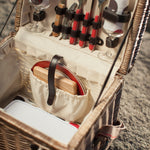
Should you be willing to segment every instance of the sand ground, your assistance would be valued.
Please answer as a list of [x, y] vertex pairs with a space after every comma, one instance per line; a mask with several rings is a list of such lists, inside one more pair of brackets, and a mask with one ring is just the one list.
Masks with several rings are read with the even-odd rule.
[[[120, 114], [119, 118], [123, 121], [127, 128], [126, 130], [122, 132], [118, 139], [116, 139], [110, 148], [112, 150], [149, 150], [150, 148], [150, 94], [149, 96], [150, 88], [150, 24], [148, 24], [147, 30], [144, 35], [143, 39], [143, 43], [141, 47], [141, 51], [140, 51], [138, 56], [134, 67], [131, 73], [125, 76], [125, 82], [122, 96], [121, 101]], [[0, 0], [0, 30], [2, 27], [2, 23], [3, 25], [8, 15], [14, 1], [15, 0]], [[3, 37], [7, 35], [8, 35], [9, 32], [13, 30], [14, 20], [14, 14], [16, 13], [13, 13], [13, 17], [9, 21], [4, 33], [3, 32]]]

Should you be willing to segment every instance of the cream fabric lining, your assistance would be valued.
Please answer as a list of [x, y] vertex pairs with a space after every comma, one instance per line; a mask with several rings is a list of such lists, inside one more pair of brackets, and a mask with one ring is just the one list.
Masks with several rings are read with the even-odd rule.
[[[39, 33], [29, 32], [27, 29], [30, 24], [20, 27], [19, 31], [15, 37], [15, 48], [18, 52], [19, 57], [24, 58], [20, 62], [20, 67], [23, 69], [22, 74], [27, 74], [23, 80], [26, 86], [28, 83], [28, 87], [23, 92], [27, 94], [32, 93], [35, 101], [39, 99], [36, 96], [37, 91], [32, 92], [35, 88], [34, 84], [39, 82], [32, 83], [35, 79], [31, 79], [31, 84], [32, 90], [30, 92], [29, 73], [34, 61], [31, 61], [34, 57], [36, 61], [39, 60], [50, 60], [55, 54], [63, 56], [68, 68], [78, 75], [79, 77], [84, 79], [86, 87], [88, 90], [87, 95], [85, 95], [85, 101], [91, 100], [89, 103], [89, 108], [91, 108], [91, 104], [96, 100], [105, 79], [108, 73], [119, 46], [113, 49], [105, 47], [105, 43], [103, 46], [97, 46], [95, 51], [91, 52], [88, 47], [81, 48], [77, 45], [70, 45], [68, 40], [59, 40], [60, 37], [57, 38], [49, 36], [52, 30], [51, 25], [53, 21], [54, 23], [55, 18], [55, 14], [54, 9], [58, 2], [57, 0], [56, 1], [52, 0], [51, 3], [50, 8], [46, 10], [47, 18], [42, 22], [38, 24], [45, 27], [45, 32]], [[22, 25], [28, 23], [33, 18], [29, 18], [33, 11], [29, 6], [27, 1], [24, 1], [23, 9], [21, 19]], [[123, 50], [119, 58], [111, 75], [109, 82], [105, 90], [106, 91], [113, 81], [116, 73], [120, 66], [122, 61], [126, 46], [124, 46]], [[46, 105], [43, 105], [42, 96], [40, 101], [36, 102], [38, 105], [40, 102], [40, 107], [45, 108], [43, 109], [49, 110]], [[107, 36], [101, 29], [99, 36], [105, 40]], [[83, 116], [78, 116], [67, 120], [82, 120]], [[90, 4], [88, 2], [85, 7], [85, 12], [89, 11]], [[68, 1], [68, 7], [74, 2], [79, 2], [76, 0]], [[97, 0], [96, 7], [97, 9], [95, 10], [94, 15], [99, 14], [97, 5], [98, 1]], [[17, 82], [12, 84], [13, 86], [18, 83], [15, 77], [11, 81]], [[38, 88], [43, 90], [45, 88], [43, 83]], [[83, 104], [88, 106], [88, 103], [84, 104], [84, 100], [83, 95]], [[30, 60], [31, 64], [27, 61], [25, 60]], [[24, 66], [28, 67], [23, 70]], [[9, 88], [8, 85], [6, 92]], [[73, 96], [69, 96], [69, 100], [70, 98]], [[62, 114], [60, 112], [58, 116]], [[88, 108], [86, 113], [89, 111]], [[5, 63], [7, 61], [4, 59]], [[10, 58], [6, 60], [10, 60]], [[124, 26], [127, 27], [127, 25]]]
[[[26, 28], [22, 27], [21, 27], [17, 34], [15, 38], [15, 47], [23, 52], [24, 52], [29, 56], [33, 56], [39, 59], [46, 60], [51, 60], [52, 57], [57, 54], [58, 55], [63, 56], [66, 63], [69, 68], [78, 75], [87, 79], [88, 80], [95, 82], [103, 83], [104, 80], [112, 64], [97, 57], [95, 52], [91, 53], [87, 48], [82, 49], [78, 46], [70, 45], [68, 42], [68, 40], [64, 41], [60, 41], [56, 38], [52, 37], [49, 37], [40, 33], [35, 33], [26, 31]], [[113, 78], [117, 71], [119, 67], [119, 64], [115, 66], [115, 67], [112, 74], [112, 78]]]
[[[65, 41], [61, 41], [56, 38], [45, 36], [49, 34], [47, 32], [43, 33], [38, 33], [28, 32], [25, 27], [21, 27], [16, 36], [15, 37], [15, 46], [17, 50], [24, 58], [23, 66], [31, 62], [33, 66], [34, 64], [33, 60], [36, 59], [40, 61], [41, 60], [46, 60], [50, 61], [53, 56], [57, 54], [58, 55], [63, 56], [68, 68], [77, 75], [87, 81], [86, 84], [87, 88], [90, 89], [90, 92], [94, 101], [96, 101], [102, 85], [106, 77], [112, 64], [111, 63], [113, 62], [109, 62], [99, 59], [96, 55], [97, 51], [96, 51], [92, 53], [86, 48], [82, 49], [78, 46], [70, 45], [67, 40]], [[113, 82], [114, 78], [119, 66], [119, 62], [117, 64], [113, 71], [109, 82], [107, 88]], [[32, 67], [31, 64], [29, 66]], [[29, 67], [27, 68], [30, 69]]]
[[[95, 51], [91, 52], [88, 47], [84, 48], [80, 48], [77, 43], [77, 45], [71, 45], [69, 44], [69, 40], [59, 40], [60, 36], [58, 38], [48, 36], [50, 35], [52, 31], [52, 27], [51, 26], [55, 19], [56, 14], [54, 9], [57, 4], [58, 4], [59, 0], [51, 0], [50, 2], [50, 6], [46, 11], [46, 18], [43, 22], [39, 22], [39, 26], [43, 26], [45, 28], [45, 32], [39, 33], [29, 32], [27, 29], [30, 24], [25, 25], [25, 27], [20, 27], [20, 28], [15, 38], [16, 44], [16, 48], [22, 50], [20, 51], [24, 51], [27, 55], [36, 57], [36, 58], [44, 60], [49, 60], [56, 54], [63, 56], [66, 62], [68, 67], [74, 72], [81, 77], [86, 78], [86, 80], [102, 84], [106, 77], [116, 54], [118, 50], [119, 46], [121, 42], [121, 37], [119, 43], [117, 47], [112, 49], [113, 48], [107, 48], [105, 45], [101, 46], [97, 46]], [[22, 25], [26, 24], [24, 20], [28, 18], [24, 16], [26, 15], [31, 17], [27, 20], [29, 20], [33, 23], [32, 13], [34, 12], [33, 8], [29, 5], [28, 1], [24, 1], [22, 9], [21, 24]], [[119, 69], [123, 59], [125, 50], [126, 48], [126, 43], [125, 45], [120, 56], [112, 73], [111, 80], [112, 80], [116, 73], [118, 69]], [[88, 0], [86, 4], [84, 6], [84, 13], [89, 11], [91, 9], [91, 5], [92, 1]], [[95, 1], [93, 16], [98, 15], [99, 15], [98, 1]], [[102, 28], [99, 33], [99, 37], [101, 37], [104, 41], [105, 43], [105, 40], [107, 36], [103, 31]], [[69, 8], [74, 2], [78, 3], [78, 0], [73, 0], [71, 1], [67, 1], [67, 7]], [[136, 6], [136, 4], [138, 0], [135, 0], [135, 6], [133, 11], [132, 14], [133, 16]], [[129, 24], [124, 24], [124, 29], [126, 29], [128, 25]], [[106, 2], [104, 7], [108, 6], [108, 2]], [[127, 39], [126, 42], [127, 44]]]
[[90, 103], [89, 91], [87, 91], [86, 95], [80, 96], [76, 95], [72, 95], [68, 93], [56, 88], [56, 94], [53, 105], [51, 106], [50, 107], [47, 103], [48, 95], [48, 84], [40, 80], [33, 75], [32, 71], [30, 71], [31, 88], [32, 90], [34, 100], [32, 101], [39, 107], [40, 107], [48, 112], [53, 114], [68, 121], [73, 121], [81, 122], [86, 114], [90, 111], [91, 108]]
[[[46, 84], [40, 81], [30, 74], [30, 83], [26, 82], [27, 89], [30, 89], [28, 86], [31, 86], [31, 92], [33, 96], [33, 99], [31, 98], [32, 101], [36, 103], [39, 107], [64, 119], [70, 121], [76, 121], [80, 122], [84, 119], [85, 115], [89, 112], [97, 98], [100, 91], [101, 87], [112, 64], [109, 62], [100, 59], [96, 57], [94, 52], [92, 53], [87, 50], [87, 48], [83, 49], [73, 45], [69, 45], [66, 41], [60, 41], [56, 38], [50, 37], [46, 37], [47, 32], [43, 33], [38, 33], [28, 32], [25, 27], [21, 27], [16, 36], [15, 37], [15, 46], [21, 59], [20, 58], [21, 67], [23, 70], [22, 72], [26, 74], [30, 72], [32, 65], [34, 65], [35, 61], [46, 60], [50, 61], [53, 56], [57, 54], [63, 56], [68, 68], [73, 72], [79, 76], [79, 77], [84, 83], [88, 91], [85, 96], [74, 96], [57, 89], [57, 94], [55, 102], [57, 103], [57, 107], [51, 107], [47, 105], [47, 95], [48, 89]], [[105, 90], [105, 92], [113, 81], [118, 67], [115, 67], [109, 82]], [[28, 76], [25, 80], [29, 80]]]

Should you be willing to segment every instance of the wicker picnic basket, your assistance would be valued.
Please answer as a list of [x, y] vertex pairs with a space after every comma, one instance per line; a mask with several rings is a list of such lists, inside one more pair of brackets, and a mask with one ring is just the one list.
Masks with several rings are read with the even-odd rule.
[[[44, 60], [50, 60], [55, 53], [56, 48], [53, 46], [49, 50], [54, 49], [54, 51], [39, 51], [43, 49], [38, 44], [38, 40], [34, 48], [34, 42], [28, 38], [33, 38], [37, 39], [41, 36], [44, 40], [42, 41], [45, 49], [49, 41], [51, 41], [59, 48], [62, 44], [58, 38], [52, 37], [48, 38], [48, 34], [41, 35], [41, 33], [35, 34], [32, 31], [31, 33], [25, 30], [26, 26], [30, 23], [31, 7], [27, 0], [18, 0], [16, 8], [15, 33], [11, 33], [10, 36], [6, 37], [0, 44], [0, 108], [0, 150], [23, 150], [34, 149], [51, 150], [56, 149], [65, 150], [75, 150], [108, 149], [111, 143], [119, 134], [121, 130], [125, 128], [122, 122], [118, 120], [118, 114], [123, 84], [123, 75], [127, 74], [132, 68], [134, 64], [136, 56], [140, 48], [142, 37], [145, 30], [149, 14], [149, 7], [150, 3], [149, 0], [135, 0], [131, 16], [133, 23], [125, 41], [119, 61], [119, 66], [112, 74], [111, 80], [105, 89], [100, 101], [93, 110], [90, 111], [80, 123], [80, 127], [73, 137], [67, 145], [51, 138], [41, 132], [18, 120], [7, 114], [3, 108], [9, 103], [18, 95], [26, 98], [32, 101], [34, 99], [29, 78], [30, 70], [35, 63]], [[94, 98], [97, 98], [101, 88], [97, 85], [96, 80], [99, 80], [96, 75], [91, 73], [93, 77], [93, 81], [87, 81], [88, 77], [80, 74], [81, 70], [78, 74], [83, 83], [87, 83], [94, 84], [93, 89], [89, 89], [95, 94]], [[78, 51], [79, 47], [75, 45], [71, 46], [67, 45], [67, 41], [61, 48], [69, 47], [70, 53], [77, 51], [81, 55], [91, 58], [91, 56], [97, 60], [96, 50], [95, 53], [87, 52], [87, 49], [81, 49]], [[64, 57], [67, 63], [73, 63], [69, 66], [74, 71], [74, 64], [75, 60], [69, 60], [73, 58], [68, 58], [64, 51]], [[52, 8], [46, 11], [49, 17], [53, 7], [59, 2], [57, 1], [52, 1]], [[50, 25], [54, 20], [53, 16], [47, 27], [52, 28]], [[112, 65], [108, 65], [107, 72]], [[99, 77], [105, 80], [107, 73], [105, 77]], [[37, 49], [38, 50], [29, 51], [32, 49]], [[55, 54], [59, 54], [58, 50]], [[114, 62], [110, 60], [111, 64]], [[33, 45], [29, 44], [33, 42]]]

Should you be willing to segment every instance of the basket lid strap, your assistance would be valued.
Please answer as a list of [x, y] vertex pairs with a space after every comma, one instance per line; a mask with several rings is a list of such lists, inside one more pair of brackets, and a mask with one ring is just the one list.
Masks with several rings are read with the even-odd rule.
[[113, 140], [117, 138], [119, 135], [120, 131], [124, 130], [126, 128], [123, 123], [124, 122], [117, 121], [117, 124], [115, 125], [108, 125], [104, 126], [100, 129], [98, 131], [95, 136], [93, 143], [94, 149], [107, 149]]
[[102, 135], [109, 138], [114, 140], [115, 139], [119, 136], [120, 131], [124, 130], [126, 128], [123, 123], [124, 122], [120, 122], [118, 121], [117, 125], [108, 125], [104, 126], [98, 131], [98, 135]]

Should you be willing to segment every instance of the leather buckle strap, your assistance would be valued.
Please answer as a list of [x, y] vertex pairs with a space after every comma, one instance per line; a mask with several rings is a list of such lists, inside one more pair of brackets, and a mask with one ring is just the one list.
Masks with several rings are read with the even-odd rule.
[[100, 129], [98, 131], [95, 136], [94, 140], [93, 141], [93, 146], [94, 148], [92, 149], [108, 149], [113, 140], [117, 138], [118, 137], [120, 132], [125, 129], [126, 129], [126, 128], [123, 123], [124, 122], [119, 122], [118, 120], [117, 124], [113, 125], [108, 125], [104, 126]]
[[117, 23], [115, 22], [125, 23], [129, 21], [131, 16], [131, 13], [130, 12], [126, 13], [124, 13], [121, 15], [116, 14], [116, 12], [114, 12], [110, 9], [106, 7], [104, 10], [103, 15], [104, 18], [112, 22], [113, 22]]
[[64, 64], [63, 57], [61, 56], [55, 55], [52, 59], [50, 65], [49, 64], [48, 79], [48, 87], [49, 93], [47, 103], [48, 105], [52, 105], [55, 97], [56, 92], [55, 87], [54, 79], [55, 77], [56, 65], [60, 62], [62, 64]]

